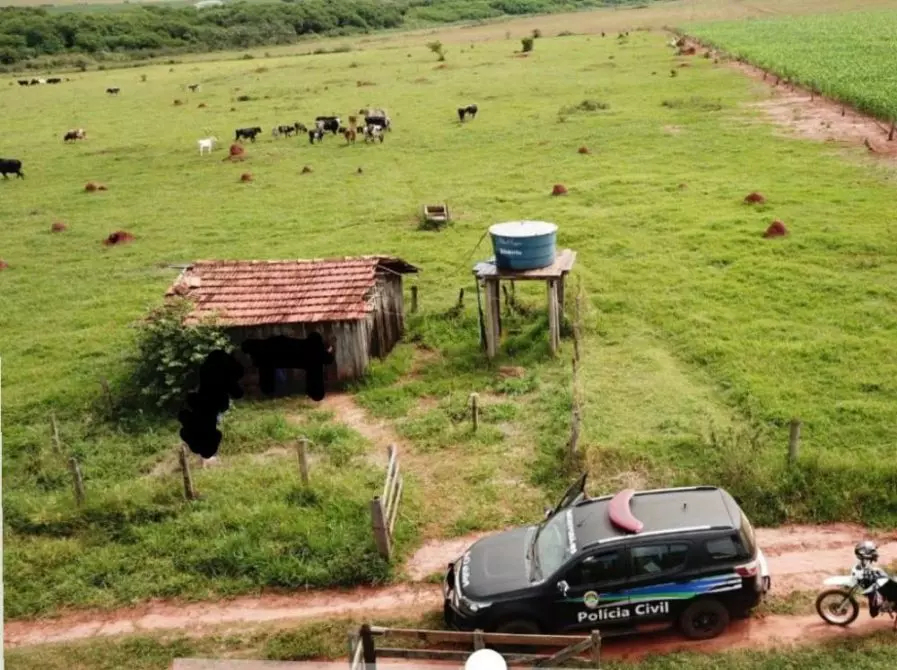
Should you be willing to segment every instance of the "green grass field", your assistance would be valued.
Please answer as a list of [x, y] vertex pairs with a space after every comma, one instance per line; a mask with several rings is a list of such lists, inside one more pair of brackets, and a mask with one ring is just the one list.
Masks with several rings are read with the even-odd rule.
[[831, 98], [842, 100], [865, 112], [887, 120], [897, 120], [897, 59], [893, 47], [897, 34], [897, 9], [888, 11], [864, 12], [712, 23], [685, 26], [687, 31], [706, 42], [768, 70], [818, 91]]
[[[209, 62], [81, 74], [61, 87], [0, 87], [8, 125], [3, 156], [22, 158], [27, 179], [0, 182], [0, 251], [9, 268], [0, 272], [0, 352], [3, 356], [5, 605], [11, 619], [85, 605], [110, 606], [158, 596], [206, 597], [259, 589], [390, 578], [388, 568], [373, 559], [366, 508], [382, 474], [364, 454], [374, 446], [301, 400], [241, 406], [228, 418], [221, 468], [196, 472], [201, 502], [182, 503], [178, 474], [153, 474], [178, 446], [176, 425], [137, 417], [122, 426], [103, 419], [100, 377], [121, 383], [137, 320], [158, 303], [177, 272], [163, 266], [203, 258], [278, 258], [390, 253], [420, 266], [421, 313], [409, 321], [409, 339], [357, 389], [359, 401], [376, 416], [388, 418], [408, 445], [408, 496], [401, 523], [400, 552], [421, 535], [451, 535], [537, 517], [542, 503], [567, 481], [557, 458], [567, 438], [570, 409], [569, 342], [560, 360], [549, 361], [542, 290], [521, 291], [532, 315], [513, 317], [500, 360], [486, 366], [478, 350], [471, 263], [489, 256], [487, 242], [474, 249], [490, 223], [523, 217], [558, 222], [560, 244], [578, 250], [576, 276], [588, 297], [581, 384], [585, 405], [582, 444], [595, 492], [636, 485], [713, 481], [731, 488], [760, 525], [791, 519], [891, 522], [897, 470], [888, 459], [897, 438], [891, 414], [897, 388], [893, 357], [895, 272], [889, 175], [827, 146], [783, 138], [742, 105], [763, 93], [731, 69], [697, 58], [670, 77], [677, 64], [663, 34], [633, 33], [626, 44], [597, 36], [542, 37], [529, 58], [514, 57], [519, 39], [461, 43], [453, 31], [444, 70], [423, 46], [364, 42], [353, 52], [305, 57]], [[270, 139], [270, 126], [367, 104], [389, 108], [396, 127], [382, 146]], [[214, 133], [227, 145], [234, 128], [259, 124], [266, 130], [240, 166], [197, 154], [196, 139]], [[319, 450], [313, 495], [297, 491], [294, 460], [278, 451], [306, 432]], [[64, 448], [78, 456], [85, 476], [89, 504], [75, 509], [63, 455], [53, 451], [49, 412], [58, 418]], [[446, 200], [459, 220], [442, 233], [417, 230], [419, 206]], [[804, 420], [802, 463], [786, 470], [787, 422], [794, 415]], [[477, 435], [460, 419], [469, 392], [480, 391], [488, 408]], [[762, 232], [774, 217], [787, 222], [790, 238], [764, 241]], [[100, 241], [117, 228], [137, 236], [131, 245], [106, 249]], [[479, 118], [461, 127], [453, 110], [466, 101], [480, 104]], [[61, 133], [72, 127], [88, 128], [88, 141], [66, 147]], [[468, 296], [462, 316], [446, 315], [463, 286]], [[569, 112], [586, 100], [607, 103], [604, 112]], [[758, 209], [741, 203], [755, 189], [770, 201]], [[109, 185], [108, 192], [84, 193], [90, 179]], [[522, 378], [501, 374], [501, 365], [526, 368]], [[569, 187], [566, 198], [548, 196], [555, 182]], [[63, 234], [48, 232], [54, 220], [70, 226]], [[196, 95], [183, 88], [196, 80], [204, 86]], [[256, 177], [252, 184], [237, 183], [245, 170]]]

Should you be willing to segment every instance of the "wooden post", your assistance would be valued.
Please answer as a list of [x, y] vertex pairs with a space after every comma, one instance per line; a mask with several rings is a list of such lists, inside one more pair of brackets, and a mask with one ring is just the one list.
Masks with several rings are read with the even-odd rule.
[[790, 423], [790, 431], [789, 440], [788, 459], [791, 464], [796, 463], [799, 453], [800, 434], [801, 426], [801, 421], [798, 419], [792, 419]]
[[547, 281], [548, 301], [549, 323], [549, 337], [551, 350], [552, 354], [556, 354], [559, 348], [560, 340], [557, 285], [556, 280], [550, 279]]
[[487, 293], [487, 297], [491, 295], [492, 305], [492, 311], [494, 315], [495, 337], [496, 343], [500, 342], [501, 334], [501, 324], [502, 318], [501, 314], [500, 283], [498, 277], [490, 280], [492, 284], [492, 294]]
[[471, 393], [469, 397], [470, 399], [471, 412], [471, 416], [473, 431], [476, 432], [478, 427], [479, 414], [478, 401], [478, 393]]
[[601, 635], [599, 630], [593, 630], [590, 635], [592, 643], [591, 652], [592, 660], [594, 668], [600, 668]]
[[78, 463], [75, 457], [69, 457], [69, 468], [72, 475], [76, 502], [79, 507], [84, 503], [85, 498], [85, 494], [82, 474]]
[[363, 651], [363, 657], [365, 670], [376, 670], [376, 650], [370, 625], [366, 623], [361, 626], [360, 632]]
[[55, 412], [51, 412], [51, 423], [53, 434], [53, 439], [54, 447], [57, 453], [61, 454], [62, 452], [61, 443], [59, 435], [57, 421], [56, 422]]
[[307, 453], [309, 441], [307, 438], [302, 438], [296, 443], [296, 448], [301, 479], [304, 486], [309, 485], [309, 472], [308, 457]]
[[459, 311], [463, 309], [464, 290], [462, 287], [459, 292], [458, 301], [456, 306], [456, 310]]
[[582, 309], [582, 292], [581, 287], [577, 292], [574, 308], [574, 322], [573, 327], [574, 349], [574, 363], [578, 363], [580, 360], [580, 343], [581, 331]]
[[485, 648], [485, 644], [483, 638], [483, 629], [475, 629], [473, 633], [473, 640], [474, 652]]
[[371, 507], [372, 527], [375, 541], [379, 554], [384, 558], [388, 560], [391, 552], [389, 535], [381, 498], [378, 495], [371, 500]]
[[196, 495], [190, 470], [188, 449], [186, 445], [181, 444], [178, 454], [182, 473], [185, 498], [189, 501], [196, 500]]
[[497, 353], [499, 337], [499, 332], [498, 315], [495, 309], [497, 301], [493, 299], [493, 294], [497, 292], [497, 282], [490, 279], [484, 279], [485, 297], [485, 327], [487, 350], [487, 355], [489, 359], [494, 358]]
[[411, 286], [411, 312], [416, 313], [418, 309], [418, 286], [414, 285], [415, 286]]
[[107, 378], [101, 378], [100, 382], [108, 407], [110, 414], [113, 412], [114, 407], [113, 400], [109, 384]]
[[888, 137], [888, 141], [893, 141], [895, 133], [895, 121], [892, 121], [889, 132]]
[[502, 291], [504, 296], [505, 302], [505, 308], [507, 312], [510, 312], [512, 308], [512, 305], [510, 296], [507, 285], [502, 285]]

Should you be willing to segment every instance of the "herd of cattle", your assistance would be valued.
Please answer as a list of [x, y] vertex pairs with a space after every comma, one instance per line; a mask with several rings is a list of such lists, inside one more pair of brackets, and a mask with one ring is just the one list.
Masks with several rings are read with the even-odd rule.
[[[320, 143], [327, 133], [343, 136], [347, 143], [354, 143], [360, 134], [366, 142], [384, 141], [384, 132], [393, 130], [391, 120], [384, 109], [361, 109], [357, 114], [348, 116], [348, 123], [344, 126], [340, 117], [333, 115], [316, 117], [314, 125], [310, 128], [299, 122], [275, 126], [272, 131], [273, 138], [307, 135], [311, 144]], [[248, 140], [254, 142], [263, 131], [260, 126], [235, 129], [234, 141]], [[206, 138], [200, 141], [200, 154], [209, 141], [215, 138]], [[363, 118], [364, 124], [359, 122], [359, 117]]]
[[[392, 130], [392, 122], [386, 110], [377, 108], [367, 108], [347, 117], [348, 124], [344, 126], [339, 115], [317, 116], [311, 129], [300, 122], [275, 126], [272, 131], [273, 138], [307, 135], [311, 144], [322, 142], [327, 133], [343, 136], [347, 143], [354, 143], [360, 134], [366, 142], [384, 142], [385, 133]], [[24, 179], [21, 160], [0, 158], [0, 172], [6, 180], [11, 173]], [[264, 131], [260, 126], [235, 129], [234, 142], [241, 142], [246, 139], [254, 143], [256, 139]], [[62, 136], [65, 143], [86, 139], [87, 133], [84, 128], [70, 129]], [[462, 123], [467, 116], [475, 118], [478, 111], [476, 103], [457, 108], [459, 119]], [[198, 140], [200, 155], [211, 152], [217, 139], [215, 136]], [[61, 78], [18, 80], [19, 85], [26, 86], [46, 83], [55, 84], [62, 82]], [[121, 91], [117, 86], [105, 89], [107, 94], [116, 95]], [[195, 84], [188, 87], [194, 92], [200, 85]], [[359, 123], [359, 118], [363, 119], [363, 123]]]
[[[31, 86], [45, 84], [57, 84], [62, 83], [63, 79], [59, 77], [55, 77], [51, 78], [37, 78], [17, 80], [20, 86]], [[71, 81], [67, 77], [64, 81]]]

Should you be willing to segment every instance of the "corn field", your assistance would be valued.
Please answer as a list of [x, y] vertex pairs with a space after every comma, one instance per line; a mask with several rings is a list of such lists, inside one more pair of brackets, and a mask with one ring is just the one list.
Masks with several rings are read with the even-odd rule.
[[686, 32], [735, 57], [739, 57], [776, 75], [833, 99], [845, 102], [861, 111], [889, 122], [897, 117], [897, 10], [725, 22], [685, 26]]

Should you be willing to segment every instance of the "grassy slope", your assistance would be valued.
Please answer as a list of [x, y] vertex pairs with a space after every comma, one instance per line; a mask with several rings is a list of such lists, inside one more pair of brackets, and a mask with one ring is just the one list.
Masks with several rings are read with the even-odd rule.
[[888, 120], [897, 118], [897, 59], [893, 47], [897, 29], [897, 10], [855, 13], [690, 25], [684, 27], [692, 34], [735, 55], [797, 82], [816, 89], [830, 97], [846, 101], [860, 110]]
[[[6, 650], [5, 661], [9, 670], [117, 670], [124, 667], [134, 670], [166, 670], [175, 658], [220, 658], [281, 660], [294, 661], [332, 659], [336, 662], [345, 661], [347, 632], [363, 621], [346, 619], [319, 623], [265, 628], [198, 638], [162, 636], [130, 636], [113, 640], [99, 640], [74, 644], [47, 645], [30, 648]], [[848, 667], [860, 670], [889, 667], [893, 656], [892, 635], [888, 630], [870, 637], [838, 640], [815, 647], [763, 652], [730, 652], [722, 654], [700, 654], [678, 653], [648, 658], [640, 662], [603, 661], [601, 667], [610, 670], [636, 667], [642, 670], [677, 670], [685, 668], [703, 670], [725, 667], [731, 670], [775, 670], [805, 667], [817, 670], [831, 670]], [[398, 627], [439, 628], [439, 620], [435, 614], [422, 619], [378, 620], [377, 625]], [[415, 643], [401, 642], [393, 646], [410, 647]]]
[[[169, 457], [177, 438], [171, 423], [133, 437], [99, 423], [93, 410], [100, 374], [119, 376], [132, 322], [159, 299], [175, 273], [158, 265], [206, 257], [266, 258], [383, 252], [400, 254], [424, 268], [420, 280], [423, 315], [411, 325], [417, 339], [435, 349], [407, 384], [414, 356], [406, 344], [362, 390], [361, 400], [379, 415], [392, 415], [448, 496], [439, 496], [411, 480], [406, 533], [445, 515], [437, 532], [454, 533], [532, 517], [540, 497], [506, 485], [526, 478], [530, 459], [550, 489], [562, 483], [553, 456], [566, 438], [568, 376], [563, 362], [545, 363], [544, 317], [517, 321], [510, 344], [517, 353], [498, 362], [530, 368], [524, 380], [505, 380], [478, 361], [472, 299], [462, 319], [441, 318], [462, 285], [470, 288], [471, 252], [489, 223], [523, 216], [560, 222], [560, 244], [574, 247], [591, 306], [582, 381], [586, 405], [583, 445], [603, 491], [624, 482], [717, 481], [743, 496], [759, 523], [795, 518], [888, 520], [890, 466], [859, 467], [853, 453], [888, 454], [896, 437], [887, 409], [894, 400], [894, 365], [887, 356], [893, 332], [894, 262], [887, 210], [894, 192], [881, 175], [843, 161], [827, 147], [774, 137], [772, 129], [751, 121], [738, 105], [751, 97], [750, 85], [731, 71], [697, 58], [674, 79], [667, 76], [673, 60], [660, 35], [634, 34], [626, 47], [596, 36], [541, 39], [530, 59], [512, 58], [516, 42], [500, 41], [451, 52], [443, 71], [424, 48], [384, 49], [293, 60], [205, 63], [82, 76], [63, 87], [0, 91], [8, 110], [6, 155], [23, 157], [28, 179], [2, 184], [0, 247], [11, 268], [0, 274], [0, 349], [4, 357], [4, 490], [8, 616], [18, 616], [64, 605], [104, 604], [176, 593], [191, 595], [329, 580], [328, 546], [297, 563], [295, 538], [346, 518], [361, 543], [368, 537], [362, 509], [375, 477], [361, 459], [332, 485], [331, 502], [351, 490], [350, 505], [297, 515], [293, 467], [284, 456], [273, 469], [249, 457], [299, 434], [282, 414], [309, 411], [294, 405], [234, 415], [223, 454], [232, 467], [201, 473], [199, 486], [210, 498], [190, 511], [177, 502], [178, 478], [138, 478]], [[349, 111], [369, 101], [391, 109], [397, 129], [381, 147], [260, 140], [239, 167], [196, 155], [195, 139], [213, 131], [224, 139], [237, 126], [309, 119], [324, 110]], [[72, 511], [63, 462], [51, 452], [47, 411], [59, 413], [64, 441], [81, 457], [93, 506]], [[501, 393], [481, 435], [472, 436], [453, 422], [469, 390]], [[444, 233], [418, 233], [413, 219], [422, 202], [448, 200], [460, 220]], [[791, 475], [780, 470], [788, 417], [804, 418], [806, 466]], [[310, 419], [327, 451], [357, 453], [365, 444], [350, 432], [328, 436], [324, 417]], [[592, 98], [608, 102], [611, 110], [558, 122], [558, 109]], [[746, 442], [709, 433], [712, 426], [760, 426], [773, 432]], [[483, 112], [474, 122], [459, 128], [451, 110], [462, 101], [477, 101]], [[787, 221], [793, 237], [765, 242], [758, 235], [774, 216]], [[105, 250], [99, 240], [120, 227], [138, 236], [131, 246]], [[353, 536], [333, 539], [342, 566], [357, 558]], [[87, 126], [89, 142], [63, 147], [62, 130]], [[745, 192], [763, 191], [772, 203], [759, 211], [740, 204]], [[87, 196], [81, 190], [89, 178], [109, 184], [110, 191]], [[544, 296], [536, 286], [523, 299], [539, 310]], [[265, 521], [272, 514], [288, 523], [284, 537]], [[557, 181], [572, 190], [566, 198], [547, 197]], [[58, 218], [72, 227], [60, 236], [46, 231]], [[189, 97], [182, 86], [199, 79], [205, 90]], [[415, 397], [441, 395], [443, 404], [419, 405]], [[247, 169], [257, 178], [250, 186], [235, 183]], [[119, 99], [102, 94], [107, 85], [122, 85]], [[238, 87], [256, 101], [232, 103]], [[575, 153], [582, 143], [594, 149], [590, 157]]]

